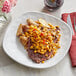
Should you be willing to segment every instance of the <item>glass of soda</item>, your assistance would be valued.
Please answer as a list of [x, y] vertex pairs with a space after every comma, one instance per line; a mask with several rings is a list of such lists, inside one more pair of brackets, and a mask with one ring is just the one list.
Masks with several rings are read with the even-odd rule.
[[55, 10], [59, 8], [63, 5], [64, 1], [65, 0], [44, 0], [44, 3], [47, 9], [51, 11]]

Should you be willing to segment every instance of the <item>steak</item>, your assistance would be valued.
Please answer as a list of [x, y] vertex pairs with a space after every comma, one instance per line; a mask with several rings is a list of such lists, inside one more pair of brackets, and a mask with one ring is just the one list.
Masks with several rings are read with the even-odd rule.
[[[39, 63], [43, 61], [48, 60], [51, 56], [53, 51], [49, 52], [48, 51], [44, 54], [36, 53], [34, 53], [34, 50], [31, 50], [30, 47], [32, 43], [31, 44], [31, 40], [32, 39], [28, 38], [29, 39], [27, 43], [27, 47], [29, 47], [27, 49], [28, 55], [34, 62]], [[47, 53], [47, 57], [46, 55]]]

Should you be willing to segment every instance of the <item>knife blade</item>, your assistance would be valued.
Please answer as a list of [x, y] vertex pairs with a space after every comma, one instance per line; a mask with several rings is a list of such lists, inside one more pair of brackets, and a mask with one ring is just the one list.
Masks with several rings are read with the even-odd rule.
[[74, 34], [74, 33], [72, 25], [71, 19], [70, 15], [68, 15], [67, 20], [67, 22], [70, 27], [72, 31], [73, 36]]

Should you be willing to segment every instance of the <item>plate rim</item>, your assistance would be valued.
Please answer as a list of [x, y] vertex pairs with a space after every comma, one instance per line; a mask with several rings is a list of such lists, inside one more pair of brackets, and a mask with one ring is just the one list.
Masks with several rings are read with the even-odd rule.
[[[46, 16], [52, 17], [58, 20], [63, 23], [68, 27], [71, 32], [70, 42], [68, 43], [70, 43], [67, 48], [66, 50], [67, 50], [64, 55], [64, 56], [59, 59], [59, 61], [51, 66], [50, 64], [50, 66], [40, 67], [42, 68], [38, 67], [30, 66], [22, 63], [15, 59], [10, 55], [9, 54], [7, 51], [7, 49], [5, 47], [4, 42], [6, 34], [10, 24], [8, 26], [4, 35], [3, 41], [2, 44], [4, 52], [13, 60], [18, 63], [24, 66], [33, 68], [38, 69], [43, 69], [52, 67], [56, 65], [61, 61], [62, 61], [62, 60], [66, 55], [68, 52], [71, 45], [72, 37], [72, 32], [70, 26], [66, 23], [60, 19], [52, 15], [50, 15], [46, 13], [33, 11], [34, 12], [27, 12], [22, 14], [18, 17], [17, 18], [17, 19], [21, 17], [21, 16], [26, 14], [29, 13], [34, 13], [48, 15]], [[16, 21], [16, 19], [12, 21], [11, 20], [11, 24], [13, 21]]]

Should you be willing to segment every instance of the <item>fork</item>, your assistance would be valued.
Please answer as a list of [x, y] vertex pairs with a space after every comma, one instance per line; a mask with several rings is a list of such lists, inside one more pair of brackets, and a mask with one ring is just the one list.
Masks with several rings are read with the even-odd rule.
[[74, 16], [74, 27], [76, 33], [76, 18]]

